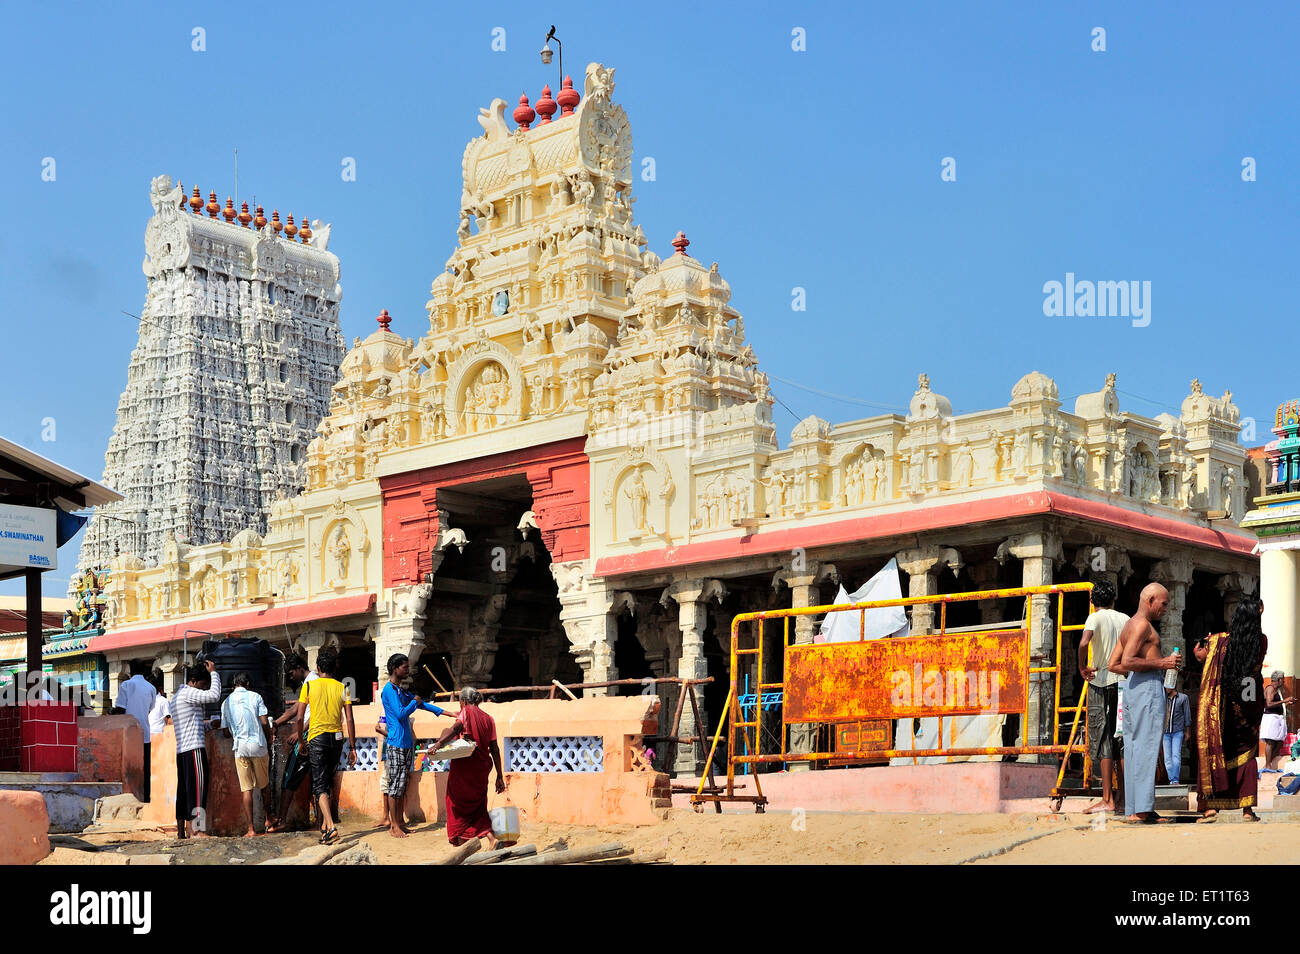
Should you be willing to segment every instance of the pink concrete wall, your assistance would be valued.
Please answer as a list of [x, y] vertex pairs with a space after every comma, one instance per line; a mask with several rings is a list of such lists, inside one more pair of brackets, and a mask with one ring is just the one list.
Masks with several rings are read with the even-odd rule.
[[77, 768], [78, 778], [83, 781], [121, 781], [124, 790], [143, 800], [143, 757], [140, 725], [133, 717], [126, 715], [83, 717], [78, 720], [78, 755]]
[[[597, 773], [508, 773], [506, 796], [490, 795], [492, 806], [508, 802], [519, 808], [524, 821], [582, 824], [652, 824], [662, 819], [669, 804], [669, 779], [661, 773], [632, 770], [632, 754], [644, 735], [658, 732], [658, 698], [652, 695], [571, 700], [536, 700], [484, 705], [484, 710], [496, 720], [498, 737], [598, 735], [604, 739], [604, 771]], [[242, 808], [230, 740], [212, 733], [208, 735], [209, 773], [209, 830], [218, 835], [243, 833]], [[159, 827], [175, 824], [175, 736], [170, 728], [152, 740], [153, 800], [143, 810], [142, 819]], [[341, 771], [338, 807], [343, 817], [353, 814], [377, 819], [382, 813], [378, 771]], [[413, 773], [406, 797], [407, 816], [416, 822], [445, 820], [446, 773]], [[412, 717], [415, 737], [433, 740], [452, 722], [420, 710]], [[357, 738], [374, 737], [381, 706], [354, 706]], [[309, 784], [304, 782], [288, 814], [291, 824], [306, 818]]]
[[[789, 811], [799, 808], [810, 811], [960, 813], [993, 813], [1024, 810], [1018, 799], [1046, 798], [1055, 782], [1057, 766], [1008, 763], [955, 763], [938, 765], [892, 766], [764, 774], [758, 779], [771, 811]], [[737, 775], [738, 794], [756, 794], [753, 777]], [[689, 805], [689, 795], [677, 795], [674, 801], [680, 806]], [[718, 774], [718, 782], [725, 785], [725, 774]]]
[[46, 857], [51, 851], [48, 836], [48, 818], [43, 796], [37, 791], [14, 791], [0, 790], [0, 865], [19, 865], [32, 864]]

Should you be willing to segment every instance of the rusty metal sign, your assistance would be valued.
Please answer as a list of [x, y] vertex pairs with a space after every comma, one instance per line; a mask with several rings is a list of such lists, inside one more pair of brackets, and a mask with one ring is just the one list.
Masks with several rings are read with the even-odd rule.
[[836, 756], [847, 756], [830, 760], [830, 765], [849, 765], [888, 762], [887, 758], [876, 754], [890, 750], [892, 743], [892, 725], [888, 720], [837, 724], [832, 726], [833, 736], [833, 751]]
[[1025, 710], [1028, 663], [1026, 630], [787, 646], [785, 660], [783, 721], [787, 724], [815, 722], [839, 722], [1018, 712]]

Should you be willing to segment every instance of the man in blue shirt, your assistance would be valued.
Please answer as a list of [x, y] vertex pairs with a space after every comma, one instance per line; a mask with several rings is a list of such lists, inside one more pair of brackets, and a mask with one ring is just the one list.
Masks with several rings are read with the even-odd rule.
[[221, 706], [222, 728], [228, 730], [233, 739], [233, 751], [248, 828], [244, 837], [255, 836], [252, 798], [254, 789], [263, 790], [263, 808], [269, 812], [272, 805], [270, 796], [268, 767], [269, 759], [267, 739], [273, 737], [266, 705], [260, 694], [250, 690], [251, 679], [248, 673], [240, 672], [234, 679], [234, 690]]
[[381, 694], [387, 733], [385, 744], [384, 760], [387, 777], [384, 794], [388, 800], [389, 828], [392, 837], [404, 838], [410, 833], [402, 824], [404, 798], [414, 754], [414, 739], [410, 716], [418, 707], [437, 715], [445, 715], [441, 708], [424, 702], [421, 698], [402, 688], [410, 673], [409, 658], [404, 654], [399, 653], [391, 656], [387, 662], [389, 678]]

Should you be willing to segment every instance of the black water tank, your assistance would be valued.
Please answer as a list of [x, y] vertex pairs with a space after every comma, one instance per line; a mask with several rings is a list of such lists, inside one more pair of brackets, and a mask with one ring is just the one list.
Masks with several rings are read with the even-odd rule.
[[257, 692], [262, 698], [272, 719], [281, 715], [284, 707], [284, 654], [264, 640], [242, 637], [232, 637], [220, 641], [210, 640], [204, 642], [202, 648], [203, 656], [213, 661], [220, 676], [222, 692], [220, 702], [209, 704], [204, 709], [206, 716], [220, 716], [221, 705], [234, 689], [234, 678], [243, 671], [250, 677], [250, 691]]

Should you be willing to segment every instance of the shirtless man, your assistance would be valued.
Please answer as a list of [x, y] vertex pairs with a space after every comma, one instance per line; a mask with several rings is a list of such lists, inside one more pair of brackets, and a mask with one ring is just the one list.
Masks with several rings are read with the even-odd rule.
[[1154, 626], [1165, 614], [1169, 603], [1169, 593], [1160, 583], [1150, 583], [1141, 592], [1138, 610], [1121, 631], [1119, 642], [1122, 648], [1121, 669], [1130, 675], [1124, 698], [1123, 731], [1126, 768], [1125, 811], [1130, 822], [1154, 823], [1164, 820], [1154, 812], [1156, 767], [1162, 739], [1166, 700], [1163, 685], [1163, 671], [1178, 668], [1180, 661], [1179, 655], [1161, 656], [1159, 635]]

